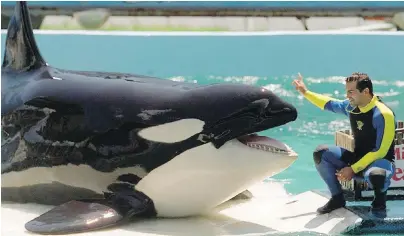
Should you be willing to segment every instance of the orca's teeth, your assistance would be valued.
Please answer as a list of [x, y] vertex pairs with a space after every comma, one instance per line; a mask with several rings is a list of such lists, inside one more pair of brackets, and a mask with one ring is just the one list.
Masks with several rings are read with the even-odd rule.
[[273, 147], [269, 145], [260, 144], [256, 143], [247, 143], [246, 145], [251, 148], [268, 152], [280, 154], [285, 154], [290, 153], [286, 150], [284, 150], [274, 147]]

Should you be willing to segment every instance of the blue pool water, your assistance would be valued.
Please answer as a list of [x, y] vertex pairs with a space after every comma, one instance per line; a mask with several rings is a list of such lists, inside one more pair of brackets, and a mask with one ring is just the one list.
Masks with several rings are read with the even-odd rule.
[[[381, 96], [395, 111], [399, 119], [404, 120], [404, 33], [400, 36], [382, 35], [283, 35], [261, 36], [147, 36], [36, 35], [38, 45], [44, 57], [51, 65], [66, 69], [129, 72], [203, 84], [214, 83], [244, 83], [267, 87], [298, 107], [299, 115], [297, 121], [263, 133], [288, 143], [299, 155], [299, 160], [291, 167], [274, 178], [283, 182], [286, 189], [293, 194], [302, 192], [315, 188], [325, 188], [324, 184], [318, 176], [313, 165], [312, 150], [319, 144], [334, 143], [334, 131], [348, 127], [348, 120], [343, 116], [322, 111], [306, 101], [296, 92], [291, 84], [293, 78], [299, 71], [304, 76], [307, 84], [311, 90], [332, 95], [337, 98], [344, 98], [343, 77], [355, 71], [367, 72], [374, 81], [376, 93]], [[1, 53], [4, 54], [5, 34], [1, 33]]]

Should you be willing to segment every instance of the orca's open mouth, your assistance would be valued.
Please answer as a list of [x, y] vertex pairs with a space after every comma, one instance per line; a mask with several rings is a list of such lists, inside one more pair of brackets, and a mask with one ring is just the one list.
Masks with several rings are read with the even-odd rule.
[[260, 136], [255, 133], [253, 134], [252, 134], [241, 136], [236, 139], [240, 141], [240, 142], [251, 148], [273, 153], [284, 154], [286, 155], [294, 152], [293, 151], [289, 146], [278, 140], [264, 136]]

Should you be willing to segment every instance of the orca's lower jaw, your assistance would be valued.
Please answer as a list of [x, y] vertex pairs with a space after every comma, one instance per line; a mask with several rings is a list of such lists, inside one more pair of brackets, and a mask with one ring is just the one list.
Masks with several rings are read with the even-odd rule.
[[260, 136], [256, 133], [284, 125], [297, 119], [297, 112], [295, 108], [291, 106], [286, 106], [281, 109], [277, 110], [271, 110], [271, 108], [266, 108], [261, 117], [261, 121], [257, 122], [253, 129], [253, 132], [249, 134], [240, 136], [236, 138], [239, 141], [245, 145], [250, 148], [256, 149], [264, 152], [283, 155], [294, 156], [298, 156], [289, 146], [282, 142], [273, 138], [268, 137], [264, 136]]

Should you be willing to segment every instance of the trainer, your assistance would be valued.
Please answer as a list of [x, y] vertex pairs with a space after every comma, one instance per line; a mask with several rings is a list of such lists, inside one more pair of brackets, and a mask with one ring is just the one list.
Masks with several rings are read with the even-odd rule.
[[395, 170], [394, 163], [394, 144], [396, 124], [396, 120], [394, 112], [383, 103], [378, 97], [373, 94], [373, 86], [371, 80], [367, 74], [363, 73], [354, 73], [345, 79], [346, 100], [339, 100], [309, 91], [305, 85], [302, 77], [299, 72], [298, 78], [292, 82], [297, 90], [310, 102], [321, 109], [345, 115], [349, 117], [355, 145], [354, 153], [340, 147], [331, 145], [321, 145], [317, 147], [313, 154], [315, 165], [318, 172], [327, 185], [332, 197], [325, 205], [317, 209], [318, 214], [329, 213], [334, 210], [345, 206], [346, 203], [342, 192], [342, 188], [338, 179], [348, 181], [355, 177], [363, 178], [374, 191], [374, 198], [371, 204], [373, 211], [386, 210], [386, 202], [387, 190], [390, 186], [391, 180]]

